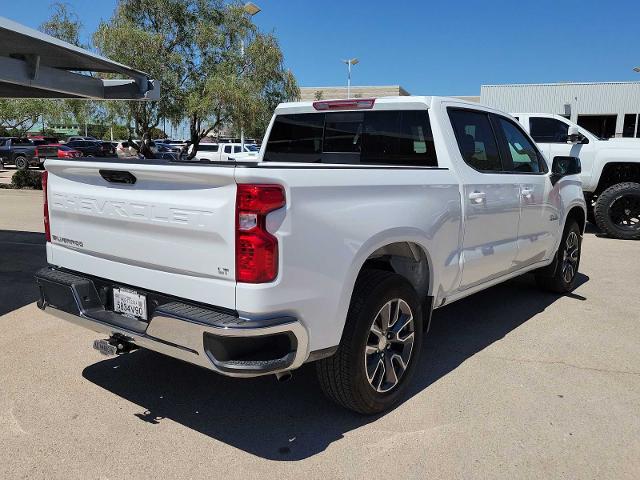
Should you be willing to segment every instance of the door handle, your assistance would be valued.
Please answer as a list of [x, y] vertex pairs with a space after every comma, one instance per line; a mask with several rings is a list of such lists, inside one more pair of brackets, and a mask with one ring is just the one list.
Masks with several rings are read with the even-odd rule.
[[534, 192], [534, 190], [530, 188], [522, 188], [521, 191], [521, 195], [523, 198], [530, 199], [532, 196]]
[[469, 194], [469, 200], [470, 200], [472, 204], [477, 205], [483, 204], [485, 202], [486, 196], [485, 192], [474, 191]]

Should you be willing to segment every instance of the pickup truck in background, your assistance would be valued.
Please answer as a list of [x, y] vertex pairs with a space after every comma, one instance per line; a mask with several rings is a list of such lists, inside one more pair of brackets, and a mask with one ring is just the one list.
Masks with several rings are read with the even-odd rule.
[[14, 164], [18, 170], [24, 170], [32, 166], [42, 167], [40, 160], [35, 155], [35, 151], [36, 147], [34, 143], [27, 138], [7, 137], [0, 137], [0, 163], [7, 164]]
[[389, 98], [289, 103], [278, 106], [258, 156], [253, 161], [196, 163], [178, 161], [93, 159], [47, 160], [44, 184], [48, 267], [35, 275], [42, 295], [37, 305], [47, 312], [105, 335], [93, 347], [110, 354], [124, 353], [141, 346], [230, 376], [245, 377], [272, 374], [284, 379], [306, 362], [315, 362], [320, 384], [329, 398], [363, 415], [384, 411], [400, 401], [419, 362], [422, 344], [433, 310], [526, 272], [532, 272], [541, 287], [562, 294], [576, 287], [586, 213], [578, 158], [558, 155], [550, 164], [516, 119], [500, 111], [455, 99], [432, 97], [393, 97]]
[[[256, 144], [245, 144], [244, 147], [240, 144], [236, 143], [200, 143], [195, 157], [199, 160], [211, 161], [214, 162], [235, 160], [236, 158], [247, 159], [257, 156], [259, 150]], [[190, 144], [188, 152], [190, 153], [193, 147]]]
[[530, 134], [548, 158], [565, 155], [579, 157], [582, 165], [581, 179], [588, 209], [588, 220], [597, 225], [600, 230], [612, 237], [622, 239], [640, 239], [640, 139], [622, 138], [602, 139], [560, 115], [533, 113], [516, 113], [513, 114]]

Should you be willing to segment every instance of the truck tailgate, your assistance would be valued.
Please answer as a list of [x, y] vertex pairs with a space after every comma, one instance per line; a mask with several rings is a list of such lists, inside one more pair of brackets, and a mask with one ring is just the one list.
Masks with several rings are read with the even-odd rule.
[[[235, 308], [235, 199], [236, 187], [233, 167], [202, 165], [180, 165], [149, 161], [126, 163], [121, 162], [49, 160], [45, 165], [48, 172], [48, 193], [51, 233], [51, 242], [48, 247], [48, 259], [51, 264], [91, 274], [126, 284], [183, 297], [227, 308]], [[112, 171], [127, 172], [135, 178], [135, 184], [122, 183], [123, 175], [113, 175]]]

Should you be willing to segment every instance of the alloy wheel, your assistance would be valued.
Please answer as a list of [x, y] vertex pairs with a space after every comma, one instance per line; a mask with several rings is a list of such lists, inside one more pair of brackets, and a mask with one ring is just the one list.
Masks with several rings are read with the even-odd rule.
[[640, 196], [636, 195], [623, 195], [614, 200], [609, 209], [609, 215], [611, 220], [615, 225], [618, 228], [626, 230], [636, 230], [640, 229]]
[[385, 393], [397, 386], [408, 367], [411, 360], [415, 336], [415, 326], [413, 314], [408, 304], [400, 298], [389, 300], [376, 315], [371, 325], [365, 348], [364, 358], [366, 375], [370, 386], [378, 392]]
[[577, 272], [578, 268], [580, 246], [578, 234], [574, 231], [570, 231], [565, 242], [565, 247], [563, 252], [562, 275], [563, 280], [567, 283], [571, 283]]

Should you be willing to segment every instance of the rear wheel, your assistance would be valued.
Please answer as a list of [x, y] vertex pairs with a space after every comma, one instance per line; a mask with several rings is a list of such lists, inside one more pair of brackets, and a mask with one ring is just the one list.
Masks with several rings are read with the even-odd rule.
[[402, 399], [417, 364], [422, 344], [423, 330], [422, 314], [417, 294], [411, 285], [400, 275], [384, 271], [366, 270], [360, 276], [356, 284], [339, 348], [333, 356], [317, 362], [317, 373], [323, 391], [330, 399], [347, 408], [362, 414], [374, 414], [389, 409]]
[[542, 288], [557, 293], [566, 293], [572, 291], [576, 286], [576, 280], [580, 262], [582, 235], [578, 223], [574, 220], [569, 220], [566, 225], [560, 245], [557, 251], [553, 271], [546, 269], [541, 272], [536, 274], [536, 282]]
[[612, 237], [620, 239], [640, 239], [640, 183], [630, 182], [624, 182], [610, 187], [600, 194], [595, 205], [595, 216], [596, 222], [600, 230]]
[[14, 162], [17, 169], [20, 170], [24, 170], [28, 169], [29, 163], [26, 157], [21, 155], [14, 157]]

